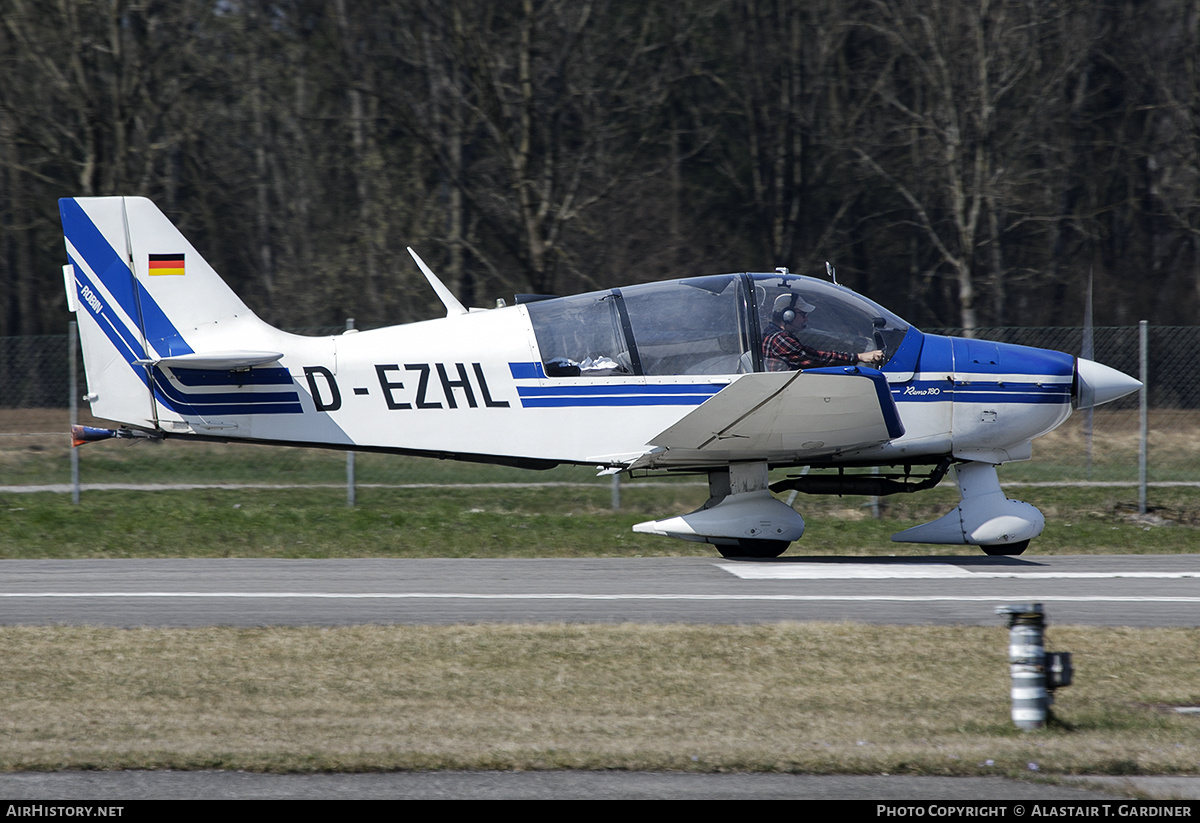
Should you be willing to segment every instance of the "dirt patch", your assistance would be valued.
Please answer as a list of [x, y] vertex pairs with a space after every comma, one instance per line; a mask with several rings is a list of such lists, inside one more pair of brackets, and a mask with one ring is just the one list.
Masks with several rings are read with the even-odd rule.
[[[56, 408], [0, 409], [0, 435], [63, 433], [70, 433], [70, 415], [68, 409]], [[83, 425], [108, 427], [112, 424], [94, 418], [83, 406], [79, 412], [79, 422]]]
[[1175, 524], [1191, 526], [1200, 526], [1200, 504], [1189, 507], [1172, 507], [1148, 506], [1145, 513], [1139, 512], [1136, 504], [1120, 502], [1113, 505], [1112, 514], [1125, 522], [1147, 526], [1166, 526]]

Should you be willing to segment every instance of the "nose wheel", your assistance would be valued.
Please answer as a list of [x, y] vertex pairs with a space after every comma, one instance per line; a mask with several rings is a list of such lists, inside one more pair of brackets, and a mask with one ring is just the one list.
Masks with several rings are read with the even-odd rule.
[[739, 539], [735, 545], [717, 545], [718, 551], [725, 558], [747, 558], [762, 559], [778, 557], [784, 553], [790, 545], [790, 541], [757, 539]]
[[1044, 517], [1036, 508], [1027, 503], [1006, 498], [1000, 486], [994, 465], [977, 462], [967, 462], [955, 466], [956, 479], [962, 498], [957, 507], [937, 520], [907, 529], [894, 535], [892, 541], [934, 544], [976, 545], [989, 556], [1011, 556], [1021, 554], [1044, 527]]
[[1027, 539], [1016, 543], [1001, 545], [980, 546], [980, 547], [987, 556], [1015, 556], [1023, 553], [1029, 545], [1031, 541]]

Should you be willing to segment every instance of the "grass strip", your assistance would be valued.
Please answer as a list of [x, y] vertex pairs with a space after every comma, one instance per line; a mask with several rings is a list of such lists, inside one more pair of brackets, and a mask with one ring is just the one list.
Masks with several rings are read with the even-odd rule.
[[1010, 724], [1006, 629], [958, 627], [910, 628], [788, 623], [756, 626], [535, 625], [234, 629], [0, 628], [5, 677], [0, 682], [0, 770], [217, 768], [285, 772], [421, 769], [624, 769], [969, 775], [1029, 773], [1193, 774], [1200, 760], [1200, 717], [1173, 712], [1173, 707], [1200, 703], [1195, 676], [1200, 630], [1052, 627], [1052, 647], [1074, 652], [1077, 684], [1059, 694], [1055, 725], [1040, 732], [1021, 733]]
[[[312, 558], [369, 557], [551, 557], [714, 556], [712, 546], [631, 532], [633, 524], [696, 509], [708, 494], [704, 485], [629, 483], [622, 491], [620, 511], [611, 510], [611, 489], [591, 486], [359, 489], [358, 505], [350, 509], [337, 489], [215, 489], [156, 491], [89, 491], [75, 507], [67, 495], [51, 493], [0, 493], [0, 558], [239, 557]], [[1019, 494], [1047, 514], [1047, 528], [1025, 554], [1170, 554], [1200, 551], [1200, 498], [1189, 488], [1157, 489], [1151, 518], [1138, 517], [1129, 489], [1037, 487]], [[920, 494], [884, 498], [880, 519], [872, 517], [864, 497], [799, 496], [794, 504], [808, 522], [807, 534], [789, 549], [789, 555], [909, 556], [975, 554], [974, 547], [895, 544], [889, 535], [945, 513], [958, 501], [955, 490], [940, 488]]]

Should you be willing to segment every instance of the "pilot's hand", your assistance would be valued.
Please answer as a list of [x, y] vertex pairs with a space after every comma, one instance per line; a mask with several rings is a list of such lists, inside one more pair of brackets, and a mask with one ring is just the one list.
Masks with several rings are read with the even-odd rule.
[[882, 350], [874, 350], [872, 351], [864, 352], [857, 355], [859, 360], [870, 365], [877, 366], [883, 363], [883, 354]]

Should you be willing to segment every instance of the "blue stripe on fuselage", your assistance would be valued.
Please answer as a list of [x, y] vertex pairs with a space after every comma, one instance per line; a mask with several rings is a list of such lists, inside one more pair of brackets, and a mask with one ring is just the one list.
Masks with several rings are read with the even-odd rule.
[[177, 382], [185, 386], [229, 386], [262, 385], [289, 386], [293, 384], [292, 378], [285, 368], [278, 367], [266, 368], [258, 367], [245, 371], [226, 371], [176, 367], [172, 367], [171, 371]]
[[961, 382], [953, 384], [944, 379], [934, 380], [915, 379], [909, 382], [891, 386], [891, 392], [896, 402], [916, 403], [957, 402], [1041, 404], [1069, 403], [1071, 398], [1071, 383], [989, 383], [982, 379], [977, 382]]
[[729, 384], [626, 384], [624, 385], [585, 385], [542, 387], [518, 387], [518, 394], [523, 397], [544, 396], [592, 395], [680, 394], [711, 396]]
[[522, 398], [521, 403], [523, 408], [631, 406], [699, 405], [712, 395], [623, 395], [619, 396], [579, 396]]
[[[238, 392], [185, 392], [175, 387], [159, 368], [154, 369], [156, 395], [162, 404], [180, 414], [197, 416], [217, 414], [236, 415], [302, 413], [303, 409], [299, 401], [299, 395], [296, 391]], [[245, 373], [213, 372], [235, 378], [248, 378], [254, 370]], [[281, 369], [268, 369], [267, 372], [287, 372]], [[278, 375], [268, 375], [269, 381]]]
[[[726, 383], [681, 384], [627, 383], [623, 382], [602, 384], [576, 384], [564, 383], [548, 386], [516, 386], [523, 408], [543, 408], [699, 405], [725, 387]], [[509, 362], [510, 371], [515, 380], [546, 378], [541, 362]]]
[[167, 397], [178, 404], [189, 404], [195, 406], [211, 404], [219, 404], [242, 403], [248, 406], [256, 404], [290, 402], [299, 403], [299, 395], [294, 391], [242, 392], [183, 392], [173, 386], [165, 377], [160, 369], [155, 369], [156, 384]]
[[532, 362], [509, 362], [511, 376], [515, 379], [530, 379], [545, 378], [546, 376], [541, 362], [534, 361]]
[[683, 385], [677, 384], [628, 384], [611, 386], [596, 385], [539, 387], [517, 387], [518, 395], [524, 408], [623, 406], [699, 405], [723, 388], [724, 384]]

